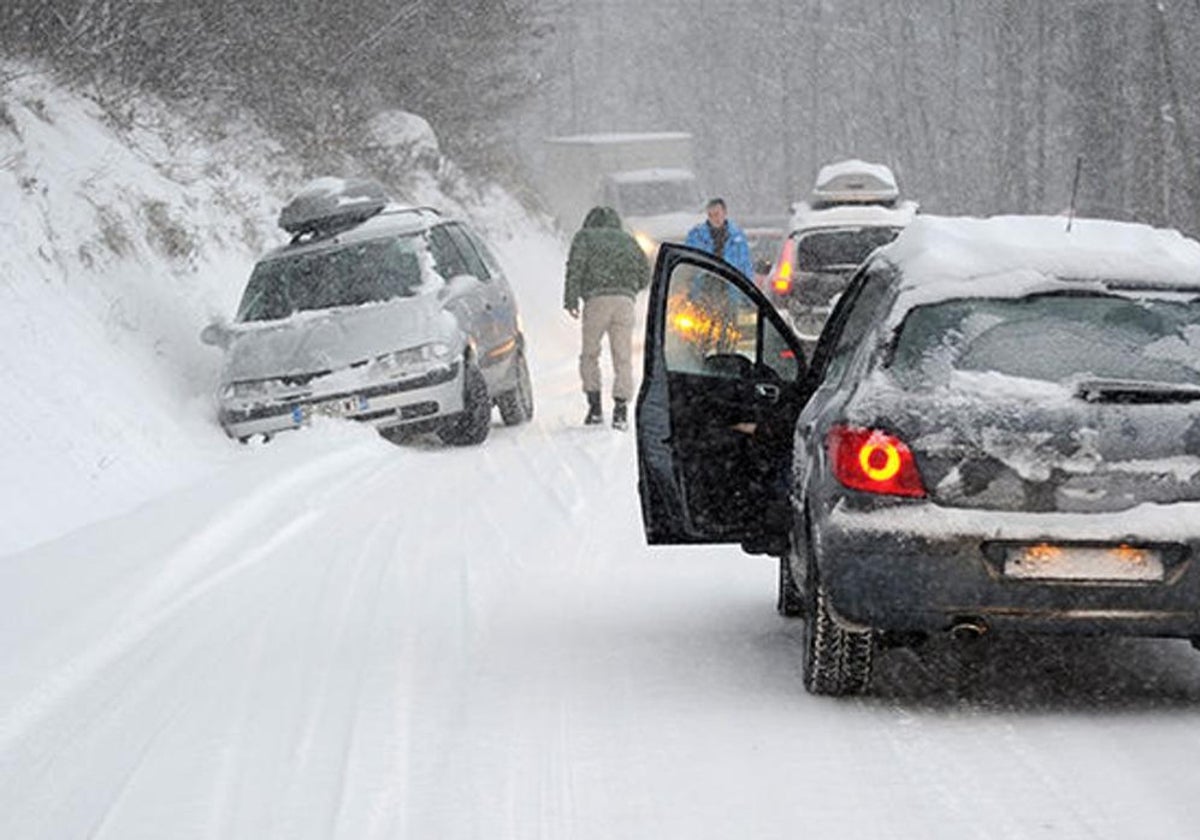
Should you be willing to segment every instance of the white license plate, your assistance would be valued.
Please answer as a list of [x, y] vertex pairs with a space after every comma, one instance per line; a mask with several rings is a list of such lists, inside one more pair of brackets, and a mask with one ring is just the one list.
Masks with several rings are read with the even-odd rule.
[[1007, 549], [1004, 565], [1004, 575], [1011, 578], [1046, 580], [1089, 581], [1160, 581], [1164, 579], [1164, 568], [1160, 551], [1126, 545], [1108, 546], [1063, 546], [1044, 544], [1011, 547]]
[[330, 417], [341, 417], [365, 408], [366, 398], [352, 397], [316, 403], [313, 407], [313, 413]]

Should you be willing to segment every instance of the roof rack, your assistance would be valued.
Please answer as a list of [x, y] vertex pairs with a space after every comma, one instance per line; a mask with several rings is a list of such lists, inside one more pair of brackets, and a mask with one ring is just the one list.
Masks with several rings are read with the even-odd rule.
[[392, 215], [404, 213], [429, 213], [441, 217], [441, 211], [434, 207], [426, 205], [414, 206], [403, 206], [393, 205], [387, 207], [381, 211], [381, 215]]

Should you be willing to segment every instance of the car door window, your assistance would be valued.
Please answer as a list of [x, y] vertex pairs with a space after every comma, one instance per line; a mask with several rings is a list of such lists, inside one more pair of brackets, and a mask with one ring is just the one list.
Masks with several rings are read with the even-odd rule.
[[769, 319], [763, 318], [761, 322], [762, 328], [762, 364], [771, 370], [783, 381], [794, 382], [798, 380], [802, 369], [800, 358], [779, 329]]
[[429, 231], [429, 241], [430, 251], [434, 259], [435, 269], [444, 279], [448, 280], [456, 276], [472, 273], [469, 268], [459, 249], [455, 244], [445, 226], [438, 226]]
[[483, 282], [491, 279], [491, 274], [462, 227], [456, 224], [446, 225], [446, 229], [466, 264], [468, 272]]
[[800, 376], [801, 362], [781, 331], [761, 313], [756, 303], [729, 280], [687, 263], [680, 263], [673, 271], [669, 282], [664, 357], [666, 369], [674, 373], [687, 373], [718, 377], [747, 379], [766, 374], [782, 381], [793, 382]]

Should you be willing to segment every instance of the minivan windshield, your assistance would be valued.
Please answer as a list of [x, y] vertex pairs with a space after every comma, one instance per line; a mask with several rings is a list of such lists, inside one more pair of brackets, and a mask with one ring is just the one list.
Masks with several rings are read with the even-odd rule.
[[1172, 296], [1138, 298], [1100, 294], [1045, 294], [1013, 299], [958, 299], [914, 308], [905, 317], [895, 342], [891, 365], [900, 377], [935, 385], [945, 383], [952, 371], [995, 371], [1009, 376], [1063, 383], [1091, 378], [1200, 386], [1200, 299]]
[[418, 251], [419, 237], [410, 235], [348, 244], [335, 248], [285, 255], [260, 262], [253, 271], [239, 307], [237, 320], [245, 322], [281, 319], [298, 312], [356, 305], [415, 295], [422, 283]]

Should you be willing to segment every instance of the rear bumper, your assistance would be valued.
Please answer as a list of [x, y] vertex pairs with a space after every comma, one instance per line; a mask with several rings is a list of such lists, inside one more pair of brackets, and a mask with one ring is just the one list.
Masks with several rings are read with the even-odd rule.
[[[1103, 514], [1021, 514], [945, 508], [926, 502], [868, 511], [853, 511], [843, 501], [814, 526], [814, 548], [833, 609], [845, 622], [885, 630], [938, 632], [970, 618], [992, 628], [1051, 633], [1192, 637], [1200, 633], [1200, 502], [1169, 506], [1145, 505], [1124, 512]], [[1055, 545], [1152, 546], [1163, 554], [1165, 571], [1162, 581], [1028, 579], [1006, 575], [1003, 558], [1007, 546], [1042, 543]]]
[[259, 435], [267, 435], [308, 425], [313, 416], [335, 416], [371, 424], [378, 428], [383, 428], [424, 423], [461, 412], [463, 408], [462, 364], [456, 362], [451, 367], [434, 371], [416, 378], [376, 384], [356, 390], [318, 395], [282, 403], [249, 407], [222, 407], [217, 418], [230, 437], [241, 439]]

